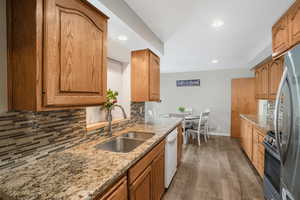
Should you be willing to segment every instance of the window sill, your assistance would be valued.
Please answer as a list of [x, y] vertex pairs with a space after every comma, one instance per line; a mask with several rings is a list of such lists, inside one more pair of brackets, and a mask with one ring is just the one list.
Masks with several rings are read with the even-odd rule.
[[[88, 124], [86, 127], [87, 131], [90, 131], [105, 127], [106, 126], [108, 126], [108, 122], [106, 121], [102, 122], [100, 122], [92, 124]], [[116, 124], [117, 123], [128, 121], [131, 119], [117, 119], [112, 121], [112, 125]]]

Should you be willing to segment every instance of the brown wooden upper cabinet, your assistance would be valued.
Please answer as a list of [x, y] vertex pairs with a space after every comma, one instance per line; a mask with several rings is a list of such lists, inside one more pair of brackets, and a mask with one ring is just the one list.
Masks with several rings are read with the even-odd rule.
[[271, 99], [276, 99], [276, 96], [279, 85], [283, 71], [284, 59], [282, 58], [276, 60], [271, 62], [268, 67], [269, 67], [268, 69], [269, 79], [268, 77], [269, 82], [268, 87], [269, 85], [269, 94], [268, 98]]
[[133, 102], [157, 101], [160, 101], [160, 58], [149, 49], [139, 50], [131, 52], [131, 97]]
[[32, 110], [36, 111], [58, 109], [102, 104], [105, 100], [106, 95], [107, 57], [106, 47], [107, 33], [107, 17], [97, 9], [86, 1], [80, 0], [53, 0], [49, 1], [37, 0], [14, 0], [8, 1], [9, 15], [9, 76], [9, 81], [11, 109], [18, 110]]
[[278, 57], [284, 53], [286, 51], [296, 45], [300, 42], [300, 1], [296, 1], [286, 13], [273, 25], [272, 30], [273, 52], [273, 57]]
[[267, 99], [268, 97], [268, 64], [263, 64], [255, 70], [256, 84], [256, 95], [255, 95], [257, 99]]
[[288, 21], [288, 16], [286, 15], [279, 19], [279, 20], [272, 28], [272, 41], [273, 53], [273, 57], [275, 57], [283, 52], [288, 49], [289, 45], [289, 40]]
[[291, 46], [293, 46], [299, 43], [300, 41], [300, 3], [298, 0], [291, 8], [288, 14], [288, 21], [290, 34], [290, 38]]
[[255, 68], [255, 76], [256, 80], [255, 82], [256, 90], [255, 88], [256, 94], [256, 99], [275, 99], [276, 97], [277, 91], [281, 78], [283, 72], [284, 58], [282, 57], [276, 60], [271, 60], [262, 64], [259, 66]]

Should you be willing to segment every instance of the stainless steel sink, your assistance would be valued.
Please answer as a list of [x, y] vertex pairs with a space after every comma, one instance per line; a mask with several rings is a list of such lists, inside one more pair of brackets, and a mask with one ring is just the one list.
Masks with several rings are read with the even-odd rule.
[[121, 137], [120, 136], [103, 143], [101, 143], [95, 146], [95, 148], [108, 151], [116, 152], [127, 153], [133, 150], [144, 142], [144, 141], [132, 139]]
[[127, 153], [133, 150], [137, 147], [143, 143], [148, 139], [154, 136], [154, 133], [142, 132], [129, 132], [121, 135], [108, 141], [96, 145], [95, 148], [98, 149], [115, 152]]
[[120, 136], [121, 137], [135, 139], [142, 140], [146, 140], [151, 138], [155, 135], [153, 133], [143, 132], [129, 132], [127, 133], [126, 133]]

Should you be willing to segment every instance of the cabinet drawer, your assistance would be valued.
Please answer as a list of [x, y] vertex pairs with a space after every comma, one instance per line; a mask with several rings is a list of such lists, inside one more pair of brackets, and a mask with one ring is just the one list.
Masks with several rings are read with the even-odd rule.
[[127, 177], [124, 177], [118, 182], [107, 192], [103, 195], [99, 195], [101, 196], [95, 198], [94, 200], [126, 200], [128, 199], [127, 190]]
[[129, 184], [132, 184], [139, 175], [149, 166], [156, 156], [160, 155], [158, 154], [164, 151], [165, 143], [164, 139], [162, 142], [161, 142], [157, 145], [147, 154], [139, 161], [132, 167], [130, 168], [128, 172]]

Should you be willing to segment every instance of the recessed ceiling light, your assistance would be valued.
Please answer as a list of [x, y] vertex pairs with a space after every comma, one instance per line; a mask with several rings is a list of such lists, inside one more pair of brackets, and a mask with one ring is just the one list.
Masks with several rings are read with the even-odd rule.
[[217, 59], [215, 59], [211, 61], [214, 65], [215, 64], [219, 62]]
[[224, 23], [222, 20], [218, 19], [216, 19], [216, 21], [215, 19], [211, 25], [212, 27], [217, 28], [221, 27], [225, 24]]
[[119, 35], [121, 36], [118, 36], [118, 40], [123, 41], [127, 41], [128, 40], [127, 36], [123, 35]]

